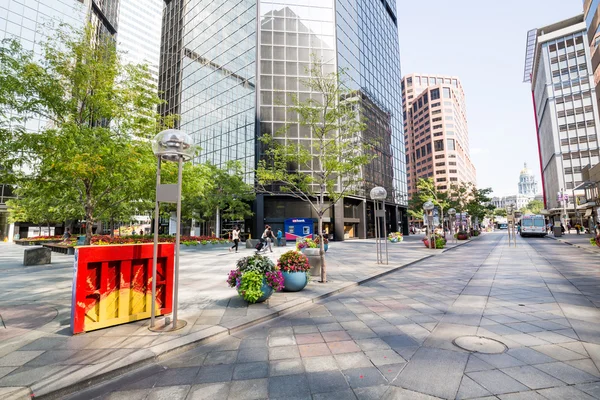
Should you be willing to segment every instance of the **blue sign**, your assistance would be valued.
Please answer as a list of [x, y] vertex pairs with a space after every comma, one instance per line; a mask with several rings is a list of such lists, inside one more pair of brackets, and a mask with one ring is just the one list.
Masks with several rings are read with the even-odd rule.
[[309, 218], [292, 218], [284, 220], [284, 225], [285, 237], [286, 241], [295, 241], [299, 238], [312, 238], [313, 234], [313, 229], [314, 223], [313, 219]]

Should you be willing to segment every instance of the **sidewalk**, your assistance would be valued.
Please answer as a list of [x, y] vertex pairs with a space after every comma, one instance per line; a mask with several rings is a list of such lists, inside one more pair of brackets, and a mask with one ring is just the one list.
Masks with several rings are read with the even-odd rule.
[[570, 233], [572, 234], [567, 234], [560, 237], [555, 237], [552, 235], [548, 235], [547, 237], [558, 241], [567, 244], [583, 249], [587, 251], [595, 253], [600, 254], [600, 247], [591, 245], [589, 240], [594, 236], [590, 234], [582, 234], [578, 235], [574, 233]]
[[[225, 336], [252, 325], [311, 305], [316, 301], [356, 286], [415, 262], [458, 246], [450, 242], [445, 250], [427, 250], [420, 240], [423, 236], [409, 236], [401, 244], [388, 244], [390, 265], [376, 265], [373, 240], [356, 240], [331, 243], [327, 256], [329, 283], [320, 285], [315, 278], [301, 293], [275, 293], [267, 303], [249, 305], [240, 299], [235, 291], [227, 287], [225, 278], [237, 259], [252, 253], [252, 249], [242, 249], [239, 254], [216, 251], [182, 251], [180, 277], [179, 316], [188, 323], [184, 329], [170, 333], [152, 333], [147, 328], [149, 321], [145, 320], [74, 336], [69, 333], [72, 268], [73, 257], [54, 254], [51, 266], [22, 267], [23, 247], [10, 244], [0, 244], [0, 313], [5, 329], [0, 328], [0, 398], [25, 398], [45, 396], [55, 398], [153, 361], [159, 356], [189, 350], [205, 341]], [[293, 247], [274, 248], [273, 259]]]

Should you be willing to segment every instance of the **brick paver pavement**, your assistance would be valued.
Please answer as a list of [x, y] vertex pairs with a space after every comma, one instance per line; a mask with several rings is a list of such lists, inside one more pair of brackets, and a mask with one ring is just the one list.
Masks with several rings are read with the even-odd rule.
[[[159, 362], [73, 396], [72, 399], [372, 399], [600, 399], [600, 257], [548, 239], [519, 238], [517, 248], [509, 247], [504, 234], [490, 234], [455, 250], [420, 262], [352, 290], [329, 298], [307, 309], [234, 334], [227, 338]], [[452, 344], [453, 339], [467, 335], [478, 335], [499, 340], [508, 347], [503, 354], [469, 353]]]
[[[26, 398], [54, 393], [59, 398], [70, 388], [108, 374], [121, 373], [121, 369], [153, 362], [156, 356], [172, 351], [193, 347], [200, 341], [226, 335], [257, 320], [270, 318], [284, 312], [313, 304], [315, 299], [353, 286], [357, 283], [442, 251], [426, 249], [417, 237], [411, 236], [403, 243], [390, 246], [390, 265], [377, 265], [374, 251], [374, 242], [362, 240], [332, 243], [327, 256], [330, 282], [323, 286], [314, 279], [303, 291], [296, 293], [276, 293], [266, 303], [250, 305], [240, 299], [235, 291], [227, 287], [225, 277], [238, 258], [253, 253], [252, 249], [241, 249], [239, 254], [232, 254], [224, 250], [204, 251], [182, 250], [179, 301], [179, 317], [189, 322], [185, 328], [176, 332], [157, 334], [149, 331], [147, 320], [73, 336], [69, 333], [73, 256], [52, 254], [52, 264], [47, 266], [22, 267], [23, 247], [0, 242], [0, 374], [0, 399], [10, 391], [19, 393], [16, 398]], [[277, 248], [268, 255], [274, 259], [292, 246]]]

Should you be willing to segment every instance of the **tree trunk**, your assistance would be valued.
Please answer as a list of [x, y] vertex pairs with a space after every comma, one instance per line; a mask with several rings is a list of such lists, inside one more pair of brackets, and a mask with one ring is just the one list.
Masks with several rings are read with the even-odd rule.
[[323, 229], [323, 216], [319, 214], [318, 219], [318, 226], [320, 241], [319, 240], [320, 247], [319, 252], [321, 264], [321, 282], [326, 284], [327, 278], [325, 258], [324, 244]]
[[85, 240], [84, 245], [89, 245], [91, 244], [91, 240], [93, 229], [93, 209], [91, 206], [89, 200], [86, 204], [85, 211], [86, 222], [85, 236]]

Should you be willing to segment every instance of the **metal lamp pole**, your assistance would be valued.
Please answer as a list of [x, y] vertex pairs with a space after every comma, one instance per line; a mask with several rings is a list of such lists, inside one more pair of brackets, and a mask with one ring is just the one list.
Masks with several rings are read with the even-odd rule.
[[453, 239], [453, 243], [456, 243], [456, 239], [457, 240], [454, 236], [455, 217], [456, 211], [454, 208], [452, 208], [448, 210], [449, 218], [450, 225], [451, 235]]
[[[195, 154], [195, 147], [190, 136], [179, 130], [171, 129], [160, 132], [155, 138], [152, 143], [153, 150], [158, 159], [155, 214], [154, 249], [152, 275], [152, 298], [150, 331], [173, 331], [183, 328], [188, 323], [178, 319], [178, 294], [179, 272], [181, 209], [182, 175], [183, 161], [189, 161]], [[156, 307], [156, 289], [158, 254], [158, 242], [159, 210], [160, 202], [167, 202], [176, 203], [177, 207], [176, 218], [175, 261], [173, 276], [173, 301], [172, 324], [165, 316], [165, 325], [159, 327], [155, 327]], [[161, 184], [160, 180], [161, 160], [178, 162], [178, 184]]]
[[[387, 234], [385, 207], [385, 200], [387, 197], [387, 192], [385, 188], [379, 186], [373, 188], [370, 192], [370, 196], [374, 203], [375, 225], [376, 232], [375, 233], [376, 244], [377, 262], [379, 264], [383, 264], [383, 247], [385, 247], [385, 264], [388, 264]], [[379, 218], [383, 216], [383, 232], [381, 228]], [[385, 241], [385, 246], [381, 241], [381, 233], [383, 233], [383, 240]], [[381, 201], [381, 210], [379, 207], [379, 201]]]
[[433, 243], [433, 213], [434, 205], [432, 201], [428, 199], [423, 205], [424, 210], [426, 211], [428, 224], [428, 232], [429, 246], [431, 249], [435, 248], [435, 247]]

